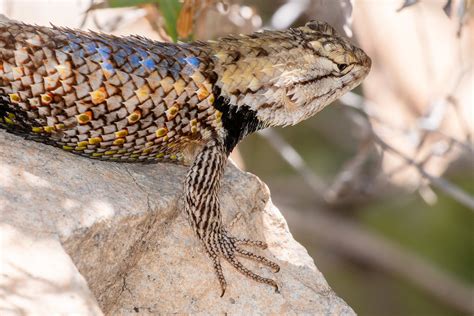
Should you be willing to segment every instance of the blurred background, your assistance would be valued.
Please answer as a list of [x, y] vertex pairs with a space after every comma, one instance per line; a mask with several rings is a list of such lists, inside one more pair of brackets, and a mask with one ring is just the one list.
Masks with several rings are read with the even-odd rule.
[[315, 117], [291, 128], [266, 130], [248, 137], [231, 156], [240, 167], [257, 175], [270, 187], [274, 202], [285, 216], [295, 238], [304, 245], [334, 290], [360, 315], [474, 315], [474, 145], [472, 136], [474, 128], [474, 91], [473, 66], [474, 59], [473, 0], [226, 0], [0, 0], [0, 13], [24, 22], [95, 30], [122, 35], [137, 34], [163, 41], [183, 41], [212, 39], [230, 33], [249, 33], [263, 28], [280, 29], [301, 25], [311, 19], [325, 20], [365, 50], [373, 61], [372, 71], [362, 86], [342, 98]]

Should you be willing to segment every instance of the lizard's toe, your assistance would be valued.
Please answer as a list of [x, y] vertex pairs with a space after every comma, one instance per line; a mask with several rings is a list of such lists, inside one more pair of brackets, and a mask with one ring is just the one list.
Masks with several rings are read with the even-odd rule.
[[275, 273], [279, 272], [280, 268], [279, 265], [268, 259], [264, 257], [239, 248], [240, 247], [236, 247], [236, 251], [238, 255], [243, 257], [248, 258], [261, 263], [273, 269], [274, 274]]
[[229, 238], [234, 242], [235, 245], [250, 246], [257, 247], [262, 249], [266, 249], [268, 246], [265, 242], [261, 241], [257, 241], [248, 239], [241, 239], [233, 237]]
[[232, 256], [230, 257], [226, 257], [226, 260], [238, 271], [248, 277], [258, 282], [270, 285], [274, 287], [276, 292], [279, 292], [279, 288], [277, 283], [273, 280], [268, 278], [265, 278], [255, 273], [248, 269], [239, 262], [235, 257], [236, 256]]
[[210, 239], [207, 245], [208, 252], [214, 263], [214, 267], [222, 289], [222, 295], [224, 294], [226, 286], [226, 282], [222, 272], [222, 268], [218, 257], [223, 257], [238, 271], [248, 277], [258, 282], [273, 286], [278, 293], [279, 291], [278, 285], [273, 279], [265, 278], [253, 272], [244, 266], [238, 260], [236, 256], [247, 258], [263, 264], [271, 268], [274, 272], [278, 272], [280, 268], [278, 264], [264, 257], [240, 248], [241, 245], [252, 246], [258, 247], [264, 249], [267, 247], [266, 243], [259, 241], [254, 241], [247, 239], [240, 239], [228, 236], [226, 231], [224, 230]]

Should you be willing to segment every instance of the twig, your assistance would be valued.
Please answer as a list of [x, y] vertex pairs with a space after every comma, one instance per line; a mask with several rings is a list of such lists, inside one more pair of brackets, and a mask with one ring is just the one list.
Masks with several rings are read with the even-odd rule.
[[266, 130], [259, 131], [258, 134], [265, 138], [269, 143], [291, 167], [300, 175], [318, 197], [323, 198], [325, 190], [327, 186], [324, 181], [313, 172], [307, 165], [299, 153], [277, 133], [271, 129], [264, 129]]
[[[339, 205], [347, 203], [347, 202], [352, 203], [356, 200], [359, 201], [366, 197], [369, 192], [371, 180], [376, 178], [371, 175], [366, 175], [365, 167], [369, 159], [373, 149], [371, 137], [364, 137], [362, 141], [360, 141], [357, 153], [343, 165], [336, 175], [334, 180], [326, 191], [325, 194], [325, 201], [332, 205]], [[376, 170], [376, 167], [371, 170]]]
[[[92, 15], [94, 20], [96, 19], [94, 14], [92, 13], [97, 9], [106, 8], [108, 4], [104, 1], [100, 1], [96, 3], [95, 0], [90, 0], [89, 6], [83, 14], [82, 12], [83, 17], [82, 20], [79, 25], [79, 28], [82, 29], [85, 25], [89, 16]], [[94, 21], [99, 30], [100, 29], [102, 28], [96, 23], [98, 21]]]
[[388, 144], [381, 139], [375, 134], [373, 136], [376, 142], [385, 149], [395, 154], [404, 160], [408, 164], [413, 166], [417, 169], [421, 176], [430, 181], [431, 184], [445, 193], [458, 202], [464, 205], [474, 211], [474, 197], [473, 197], [449, 181], [441, 177], [437, 177], [430, 174], [424, 170], [423, 166], [401, 152]]
[[[383, 149], [387, 150], [398, 156], [408, 164], [414, 166], [422, 177], [428, 180], [433, 185], [448, 195], [455, 200], [464, 205], [474, 211], [474, 197], [473, 197], [447, 180], [441, 177], [437, 177], [432, 175], [425, 170], [422, 165], [395, 148], [384, 141], [380, 138], [371, 126], [370, 122], [370, 118], [377, 118], [370, 110], [369, 103], [363, 98], [353, 93], [349, 93], [339, 99], [342, 104], [358, 110], [358, 112], [368, 121], [369, 129], [375, 142], [380, 145]], [[378, 121], [383, 122], [379, 117]]]
[[417, 4], [419, 0], [404, 0], [404, 2], [401, 7], [397, 9], [397, 12], [399, 12], [406, 8], [411, 6]]

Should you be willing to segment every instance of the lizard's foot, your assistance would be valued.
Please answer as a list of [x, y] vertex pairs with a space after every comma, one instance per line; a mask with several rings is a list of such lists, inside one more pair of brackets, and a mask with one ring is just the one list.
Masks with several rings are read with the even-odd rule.
[[220, 232], [212, 236], [206, 243], [206, 247], [209, 255], [213, 261], [215, 271], [222, 289], [221, 296], [224, 295], [226, 288], [226, 282], [219, 259], [222, 257], [228, 261], [235, 269], [246, 276], [258, 282], [267, 284], [273, 286], [276, 292], [280, 292], [277, 284], [274, 280], [262, 277], [249, 270], [238, 261], [237, 256], [247, 258], [263, 264], [273, 269], [274, 272], [278, 272], [280, 268], [279, 265], [262, 256], [260, 256], [241, 248], [240, 246], [251, 246], [263, 249], [267, 249], [267, 244], [261, 241], [255, 241], [247, 239], [240, 239], [229, 236], [225, 230], [221, 230]]

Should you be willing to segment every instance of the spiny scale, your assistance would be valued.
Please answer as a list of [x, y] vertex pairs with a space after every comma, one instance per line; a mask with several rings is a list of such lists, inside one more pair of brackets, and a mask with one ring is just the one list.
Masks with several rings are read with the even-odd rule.
[[212, 92], [213, 79], [210, 69], [209, 54], [197, 46], [168, 44], [155, 42], [139, 37], [121, 38], [102, 34], [81, 32], [63, 28], [48, 28], [16, 23], [0, 24], [0, 55], [3, 62], [0, 69], [0, 93], [2, 97], [0, 107], [0, 124], [16, 133], [27, 134], [32, 138], [58, 146], [66, 150], [93, 158], [121, 161], [152, 161], [175, 160], [181, 163], [186, 156], [182, 153], [194, 142], [198, 145], [210, 137], [220, 126], [220, 113], [212, 105], [215, 98]]

